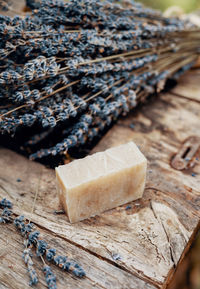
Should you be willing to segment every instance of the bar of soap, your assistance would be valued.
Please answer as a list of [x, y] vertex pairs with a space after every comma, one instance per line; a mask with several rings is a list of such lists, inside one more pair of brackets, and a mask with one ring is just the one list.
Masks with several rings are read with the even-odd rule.
[[109, 209], [111, 209], [142, 197], [145, 185], [147, 161], [143, 154], [142, 154], [134, 142], [129, 142], [129, 143], [108, 149], [103, 152], [99, 152], [81, 159], [72, 161], [71, 163], [57, 167], [56, 170], [57, 188], [60, 200], [68, 216], [71, 223], [79, 221], [101, 213]]

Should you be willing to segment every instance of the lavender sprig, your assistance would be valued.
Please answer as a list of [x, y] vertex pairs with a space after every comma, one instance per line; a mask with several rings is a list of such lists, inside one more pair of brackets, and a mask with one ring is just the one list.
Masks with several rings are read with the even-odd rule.
[[[29, 221], [27, 224], [25, 218], [22, 214], [14, 219], [14, 224], [15, 226], [24, 238], [24, 244], [25, 250], [24, 248], [22, 257], [27, 267], [27, 269], [30, 279], [30, 283], [29, 281], [30, 286], [36, 285], [38, 282], [38, 276], [36, 271], [34, 268], [34, 264], [32, 259], [33, 255], [32, 247], [36, 249], [36, 255], [42, 259], [43, 265], [43, 270], [45, 277], [46, 282], [49, 289], [57, 289], [56, 282], [56, 277], [49, 266], [45, 262], [43, 258], [44, 256], [50, 262], [52, 262], [60, 268], [73, 273], [76, 276], [80, 278], [86, 276], [85, 272], [80, 265], [73, 260], [66, 257], [60, 256], [56, 256], [56, 249], [51, 249], [53, 248], [48, 249], [48, 244], [43, 240], [39, 239], [40, 235], [40, 232], [36, 230], [33, 231], [33, 224]], [[0, 201], [1, 207], [3, 210], [0, 219], [0, 223], [7, 223], [12, 222], [12, 211], [8, 208], [12, 208], [12, 203], [4, 198]]]
[[28, 274], [29, 272], [30, 282], [30, 286], [35, 285], [38, 283], [38, 277], [33, 265], [32, 256], [33, 256], [32, 252], [30, 248], [25, 248], [23, 252], [23, 257], [24, 261], [27, 266]]
[[55, 289], [57, 288], [56, 283], [56, 277], [49, 266], [45, 265], [43, 268], [43, 270], [45, 277], [46, 282], [49, 289]]
[[70, 272], [77, 277], [81, 278], [85, 276], [86, 274], [82, 267], [74, 260], [69, 258], [66, 256], [52, 256], [54, 255], [54, 251], [50, 259], [49, 257], [48, 260], [53, 262], [56, 265], [62, 269], [68, 272]]

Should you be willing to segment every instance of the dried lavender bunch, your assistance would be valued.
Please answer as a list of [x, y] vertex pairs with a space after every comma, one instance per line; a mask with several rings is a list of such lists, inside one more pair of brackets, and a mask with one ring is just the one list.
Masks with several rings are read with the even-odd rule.
[[[27, 1], [27, 5], [32, 9], [32, 14], [22, 18], [18, 16], [11, 18], [7, 16], [0, 16], [0, 97], [1, 101], [0, 112], [0, 134], [15, 136], [16, 141], [23, 137], [22, 147], [32, 152], [29, 158], [36, 159], [63, 154], [70, 149], [87, 144], [100, 135], [108, 127], [122, 115], [126, 114], [155, 91], [160, 91], [168, 78], [176, 79], [193, 65], [199, 53], [200, 30], [191, 23], [174, 18], [166, 18], [159, 12], [145, 7], [133, 1], [117, 3], [113, 1], [81, 0], [61, 1], [49, 0], [47, 1]], [[28, 130], [29, 139], [24, 137], [27, 132], [27, 128], [32, 128]]]

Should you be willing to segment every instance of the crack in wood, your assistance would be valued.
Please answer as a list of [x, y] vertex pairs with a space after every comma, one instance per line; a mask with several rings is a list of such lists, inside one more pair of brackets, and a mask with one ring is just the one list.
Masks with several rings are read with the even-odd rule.
[[[150, 237], [147, 233], [147, 232], [143, 230], [143, 231], [145, 234], [147, 239], [152, 245], [155, 249], [156, 251], [156, 255], [158, 256], [156, 256], [159, 261], [160, 264], [161, 258], [159, 255], [160, 254], [157, 246], [155, 246], [157, 245], [153, 243]], [[164, 261], [165, 259], [162, 254], [160, 255], [163, 257]]]
[[158, 218], [156, 213], [152, 205], [152, 202], [150, 202], [150, 207], [155, 217], [161, 225], [165, 233], [166, 237], [168, 241], [170, 253], [171, 259], [173, 263], [173, 265], [174, 269], [176, 264], [173, 256], [173, 253], [170, 242], [169, 237], [166, 230], [164, 225], [161, 219], [162, 218]]

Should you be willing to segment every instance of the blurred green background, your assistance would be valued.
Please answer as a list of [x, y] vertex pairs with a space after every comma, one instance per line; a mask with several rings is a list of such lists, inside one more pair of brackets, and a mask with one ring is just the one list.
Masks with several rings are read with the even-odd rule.
[[195, 10], [200, 9], [200, 0], [136, 0], [141, 2], [145, 3], [144, 4], [153, 8], [160, 9], [164, 11], [166, 9], [170, 6], [179, 6], [186, 12], [190, 12]]

